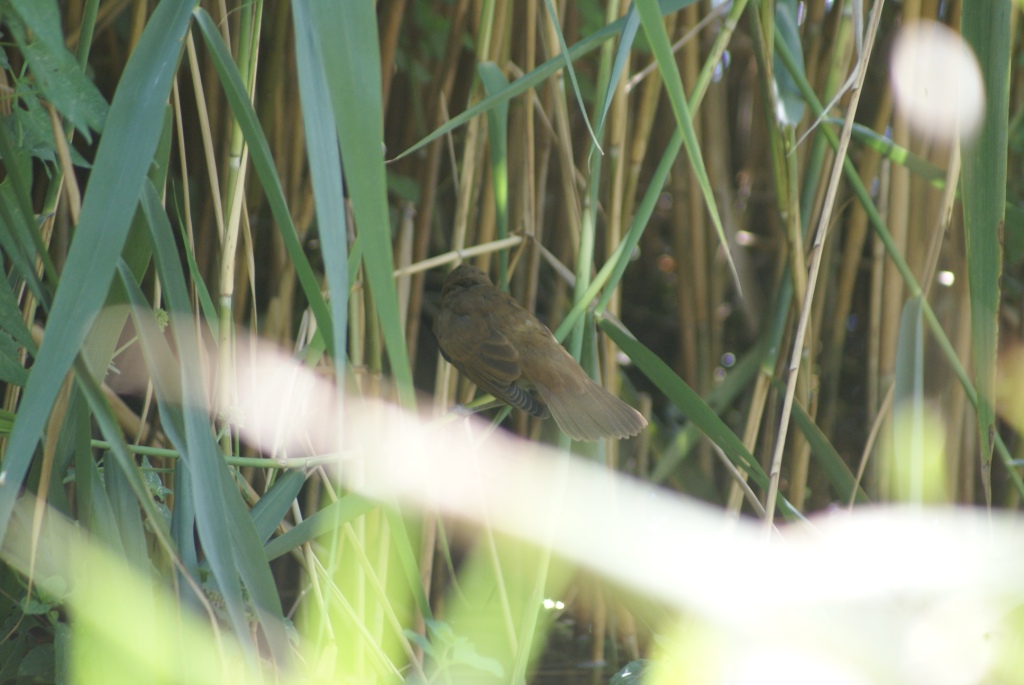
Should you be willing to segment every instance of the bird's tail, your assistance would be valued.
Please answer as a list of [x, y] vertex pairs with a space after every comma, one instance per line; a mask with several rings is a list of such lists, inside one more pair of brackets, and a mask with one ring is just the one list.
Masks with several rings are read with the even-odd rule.
[[535, 383], [536, 389], [561, 429], [574, 440], [592, 441], [604, 438], [620, 439], [638, 434], [647, 424], [647, 420], [635, 409], [607, 391], [579, 369], [581, 377], [561, 378], [562, 382], [552, 385], [557, 391], [546, 385]]

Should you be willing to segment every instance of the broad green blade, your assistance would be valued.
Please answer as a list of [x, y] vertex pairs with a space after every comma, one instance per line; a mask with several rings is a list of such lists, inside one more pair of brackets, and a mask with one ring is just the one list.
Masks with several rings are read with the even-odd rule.
[[[211, 408], [199, 365], [181, 362], [178, 366], [181, 394], [178, 398], [169, 396], [163, 386], [157, 391], [164, 397], [160, 410], [184, 428], [184, 436], [178, 433], [175, 445], [188, 465], [189, 481], [177, 485], [193, 489], [197, 529], [203, 550], [239, 635], [249, 634], [240, 629], [248, 625], [241, 603], [240, 579], [247, 590], [276, 662], [283, 665], [290, 661], [279, 596], [263, 553], [263, 543], [223, 459], [210, 427]], [[172, 318], [170, 328], [181, 360], [200, 358], [186, 284], [172, 230], [154, 187], [146, 185], [143, 203], [153, 242], [153, 254]], [[151, 373], [156, 377], [160, 370], [150, 367]], [[153, 336], [149, 344], [160, 345]]]
[[334, 347], [330, 352], [336, 361], [337, 383], [342, 387], [347, 345], [349, 275], [348, 256], [348, 232], [340, 152], [318, 35], [314, 28], [308, 0], [294, 0], [292, 7], [295, 23], [297, 69], [308, 158], [314, 193], [318, 228], [327, 281], [332, 295], [330, 302]]
[[983, 124], [977, 140], [962, 143], [962, 193], [971, 308], [972, 347], [978, 403], [978, 425], [982, 463], [982, 477], [987, 503], [991, 506], [991, 464], [995, 434], [995, 391], [1002, 256], [1001, 234], [1003, 227], [1006, 192], [1008, 137], [1009, 77], [1012, 25], [1010, 0], [964, 3], [961, 21], [962, 34], [976, 53], [983, 76], [986, 102]]
[[80, 219], [50, 311], [49, 323], [60, 328], [62, 334], [46, 336], [33, 366], [5, 454], [3, 480], [0, 484], [0, 544], [7, 527], [12, 509], [58, 391], [107, 294], [163, 126], [163, 114], [195, 0], [163, 0], [154, 11], [124, 71], [110, 109], [83, 204]]
[[394, 264], [384, 162], [380, 54], [376, 16], [373, 4], [362, 2], [344, 4], [319, 2], [312, 5], [313, 25], [318, 35], [324, 70], [341, 148], [346, 181], [358, 232], [363, 241], [365, 274], [373, 295], [393, 377], [401, 403], [409, 408], [415, 405], [411, 367], [409, 362], [403, 323], [398, 306], [397, 291], [393, 277]]

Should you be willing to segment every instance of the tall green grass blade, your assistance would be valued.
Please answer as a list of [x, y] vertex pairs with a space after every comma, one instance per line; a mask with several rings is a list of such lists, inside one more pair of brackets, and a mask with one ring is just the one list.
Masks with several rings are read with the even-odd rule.
[[80, 67], [84, 73], [87, 70], [88, 58], [93, 38], [100, 0], [86, 0], [82, 13], [78, 47], [76, 53], [76, 58]]
[[[776, 55], [774, 59], [775, 65], [773, 71], [777, 94], [779, 111], [775, 115], [781, 123], [788, 126], [797, 126], [803, 117], [806, 106], [793, 78], [783, 66]], [[775, 4], [775, 22], [776, 40], [785, 42], [796, 59], [798, 67], [802, 73], [804, 69], [803, 53], [797, 21], [798, 7], [797, 0], [777, 0]]]
[[[489, 149], [496, 210], [497, 238], [502, 239], [508, 237], [508, 157], [507, 153], [508, 117], [508, 103], [504, 102], [487, 111]], [[498, 66], [491, 62], [484, 62], [477, 65], [478, 74], [488, 94], [499, 92], [508, 86], [507, 80]], [[508, 290], [508, 250], [502, 250], [499, 254], [499, 287]]]
[[[183, 486], [178, 488], [176, 493], [170, 522], [171, 534], [185, 570], [193, 578], [199, 577], [199, 551], [195, 534], [195, 521], [196, 515], [195, 494], [191, 487]], [[174, 476], [174, 483], [187, 484], [192, 480], [186, 460], [178, 459], [175, 465]], [[161, 411], [162, 419], [165, 413]]]
[[961, 18], [961, 29], [964, 37], [976, 53], [983, 76], [986, 103], [983, 124], [977, 141], [962, 143], [962, 194], [971, 308], [972, 347], [978, 403], [978, 425], [982, 463], [982, 477], [987, 503], [991, 506], [991, 464], [995, 435], [995, 391], [1000, 292], [1000, 278], [1002, 271], [1002, 237], [1006, 191], [1008, 135], [1009, 81], [1012, 39], [1011, 0], [993, 0], [985, 3], [965, 3]]
[[123, 548], [125, 559], [137, 569], [148, 570], [151, 566], [149, 558], [143, 520], [137, 499], [123, 470], [117, 467], [104, 469], [104, 485], [117, 524], [111, 531], [119, 535]]
[[318, 229], [328, 286], [332, 295], [330, 302], [335, 348], [329, 351], [336, 361], [337, 383], [342, 387], [347, 347], [349, 276], [347, 218], [344, 203], [344, 190], [340, 152], [318, 35], [314, 28], [308, 0], [295, 0], [292, 5], [295, 24], [297, 69], [307, 151], [314, 193]]
[[604, 311], [629, 263], [630, 256], [641, 238], [656, 205], [675, 159], [682, 145], [682, 135], [677, 129], [670, 140], [648, 187], [647, 191], [638, 206], [626, 235], [593, 279], [584, 293], [575, 297], [575, 303], [554, 332], [556, 339], [562, 342], [588, 309], [591, 302], [600, 295], [594, 313], [600, 315]]
[[600, 143], [590, 123], [574, 69], [572, 65], [572, 59], [558, 20], [558, 14], [551, 0], [545, 0], [545, 5], [550, 20], [554, 28], [560, 47], [560, 56], [563, 61], [565, 69], [568, 73], [580, 110], [581, 115], [595, 147], [601, 150]]
[[625, 20], [605, 90], [596, 126], [597, 137], [600, 138], [603, 132], [604, 124], [619, 82], [632, 49], [633, 43], [640, 25], [635, 6], [631, 5], [623, 19]]
[[59, 389], [107, 293], [161, 132], [164, 108], [179, 59], [194, 0], [166, 0], [157, 6], [128, 62], [112, 102], [83, 204], [79, 223], [50, 312], [49, 322], [60, 326], [61, 334], [46, 336], [27, 382], [15, 425], [6, 449], [0, 488], [0, 543], [16, 498]]
[[[748, 388], [764, 365], [765, 351], [766, 346], [762, 343], [745, 353], [741, 359], [730, 369], [721, 383], [715, 385], [705, 398], [705, 403], [714, 413], [719, 415], [734, 403], [744, 390]], [[696, 423], [689, 421], [682, 428], [662, 454], [649, 479], [655, 483], [663, 483], [679, 466], [699, 443], [703, 434]]]
[[[148, 488], [132, 455], [129, 451], [120, 428], [103, 393], [100, 383], [94, 378], [81, 356], [75, 358], [73, 366], [78, 387], [87, 402], [94, 421], [110, 447], [106, 464], [110, 467], [110, 457], [113, 457], [114, 467], [120, 470], [131, 489], [148, 520], [150, 531], [155, 534], [164, 549], [169, 549], [170, 542], [165, 523], [154, 503]], [[93, 494], [104, 492], [102, 483], [97, 474], [91, 479]], [[117, 536], [118, 527], [114, 525], [110, 530], [110, 536]], [[119, 538], [117, 543], [120, 548], [121, 543]]]
[[274, 531], [288, 513], [292, 504], [298, 496], [306, 480], [305, 472], [298, 470], [290, 470], [280, 477], [253, 507], [250, 513], [256, 528], [260, 541], [265, 544], [270, 538]]
[[606, 319], [599, 324], [602, 329], [636, 365], [668, 398], [682, 412], [725, 452], [726, 456], [739, 468], [745, 470], [759, 486], [766, 488], [768, 484], [767, 476], [736, 434], [728, 428], [715, 411], [657, 356], [618, 326]]
[[372, 511], [378, 505], [374, 502], [353, 494], [349, 494], [322, 508], [285, 533], [270, 540], [263, 549], [268, 561], [275, 559], [306, 543], [333, 532], [346, 523], [350, 523]]
[[[602, 329], [636, 365], [685, 415], [699, 427], [710, 440], [720, 447], [728, 459], [737, 467], [745, 471], [758, 486], [768, 489], [768, 477], [740, 439], [703, 400], [656, 355], [619, 326], [606, 319], [602, 319], [599, 324]], [[787, 520], [804, 519], [803, 515], [785, 498], [779, 497], [778, 508]]]
[[1024, 260], [1024, 211], [1008, 202], [1005, 211], [1004, 236], [1004, 260], [1007, 266], [1015, 266]]
[[[206, 392], [200, 370], [195, 364], [180, 363], [179, 368], [181, 388], [180, 407], [171, 409], [169, 401], [176, 399], [165, 396], [161, 410], [180, 414], [184, 430], [184, 441], [174, 445], [188, 462], [189, 482], [178, 486], [192, 487], [195, 497], [196, 527], [212, 572], [223, 595], [234, 626], [239, 635], [248, 635], [239, 579], [243, 582], [259, 618], [272, 654], [280, 665], [290, 661], [279, 598], [263, 552], [262, 541], [221, 456], [210, 427]], [[143, 197], [143, 206], [152, 236], [154, 257], [172, 318], [171, 327], [180, 359], [200, 359], [190, 308], [187, 289], [171, 227], [154, 187], [147, 185]]]
[[[189, 520], [178, 519], [178, 538], [194, 536], [197, 529], [217, 589], [220, 593], [231, 621], [237, 630], [247, 624], [232, 545], [227, 533], [224, 489], [220, 487], [219, 467], [224, 465], [210, 434], [204, 442], [201, 431], [189, 428], [189, 422], [198, 423], [198, 417], [189, 417], [191, 403], [185, 399], [184, 379], [190, 374], [174, 357], [149, 308], [149, 304], [127, 266], [122, 263], [120, 275], [131, 302], [135, 326], [151, 377], [164, 430], [171, 442], [182, 455], [176, 474], [188, 477], [175, 480], [176, 512], [181, 500], [185, 500]], [[169, 309], [173, 314], [180, 295], [173, 283], [174, 276], [164, 271], [167, 250], [154, 241], [154, 249], [158, 272], [164, 280], [165, 291], [170, 280], [175, 293], [168, 293]], [[172, 320], [171, 329], [177, 341], [186, 337], [185, 346], [179, 353], [186, 358], [198, 358], [197, 353], [187, 339], [188, 332], [178, 333], [178, 327], [189, 327], [187, 308]], [[155, 219], [149, 210], [150, 220]]]
[[[164, 587], [155, 586], [151, 575], [126, 565], [103, 546], [83, 537], [72, 522], [53, 512], [46, 516], [38, 536], [32, 535], [32, 502], [20, 502], [12, 521], [11, 544], [3, 549], [3, 562], [24, 575], [32, 573], [30, 559], [34, 559], [38, 586], [48, 597], [60, 597], [74, 618], [70, 629], [64, 620], [57, 628], [57, 649], [68, 652], [64, 662], [58, 652], [57, 674], [45, 682], [104, 683], [110, 685], [127, 685], [137, 683], [189, 683], [193, 685], [238, 685], [276, 681], [270, 669], [248, 668], [235, 635], [219, 630], [181, 607]], [[68, 592], [67, 579], [74, 579], [75, 592]]]
[[921, 297], [916, 297], [907, 301], [902, 311], [898, 338], [894, 388], [894, 406], [907, 403], [919, 406], [924, 402], [924, 339]]
[[[111, 365], [116, 369], [119, 361], [113, 357], [130, 311], [126, 306], [128, 299], [120, 279], [113, 279], [105, 304], [100, 310], [82, 347], [81, 353], [97, 378], [104, 377]], [[152, 254], [144, 215], [138, 208], [134, 213], [131, 225], [122, 250], [123, 259], [137, 281], [141, 282], [150, 265]], [[149, 170], [149, 177], [154, 187], [164, 187], [170, 152], [172, 119], [170, 107], [164, 107], [162, 135]]]
[[[82, 460], [81, 481], [76, 469], [76, 489], [87, 505], [79, 510], [79, 521], [84, 522], [90, 532], [97, 540], [101, 540], [115, 553], [124, 557], [125, 553], [116, 515], [97, 463], [90, 451], [88, 460]], [[117, 471], [113, 455], [108, 453], [105, 461], [109, 464], [111, 472]]]
[[314, 27], [318, 35], [326, 79], [341, 148], [345, 176], [359, 233], [363, 239], [365, 274], [373, 295], [388, 357], [400, 401], [408, 408], [415, 404], [412, 376], [393, 275], [394, 266], [383, 152], [383, 124], [378, 31], [374, 6], [368, 3], [341, 4], [320, 2], [311, 5]]
[[[675, 160], [683, 144], [683, 134], [677, 126], [669, 140], [643, 197], [637, 207], [626, 235], [609, 257], [582, 295], [577, 295], [574, 304], [554, 333], [557, 340], [562, 341], [588, 308], [591, 302], [600, 295], [594, 310], [599, 316], [607, 306], [630, 261], [631, 256], [638, 243], [652, 215]], [[696, 109], [704, 94], [704, 90], [696, 89], [691, 97], [690, 110]], [[674, 6], [681, 3], [662, 2], [662, 9], [666, 10], [670, 4]], [[689, 3], [683, 2], [681, 6]]]
[[[75, 471], [76, 517], [79, 522], [83, 523], [87, 530], [99, 532], [98, 528], [93, 522], [99, 518], [96, 511], [103, 503], [96, 503], [93, 489], [99, 481], [98, 469], [91, 442], [92, 427], [88, 404], [80, 389], [76, 386], [72, 391], [68, 408], [69, 414], [74, 414], [75, 451], [73, 464]], [[101, 494], [106, 501], [105, 492]]]

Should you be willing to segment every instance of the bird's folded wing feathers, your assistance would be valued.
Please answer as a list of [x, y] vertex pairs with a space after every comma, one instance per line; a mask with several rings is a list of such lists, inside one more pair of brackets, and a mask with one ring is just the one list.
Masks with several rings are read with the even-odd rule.
[[441, 312], [446, 319], [441, 326], [435, 327], [435, 332], [445, 358], [484, 391], [509, 404], [537, 416], [546, 416], [546, 410], [530, 393], [517, 384], [521, 374], [519, 353], [504, 335], [476, 317], [463, 316], [449, 312]]

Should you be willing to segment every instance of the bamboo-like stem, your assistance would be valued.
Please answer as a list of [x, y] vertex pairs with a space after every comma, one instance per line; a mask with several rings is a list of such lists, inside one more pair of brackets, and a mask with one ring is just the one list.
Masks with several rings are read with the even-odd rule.
[[778, 494], [778, 486], [782, 460], [797, 383], [797, 377], [803, 357], [803, 346], [821, 260], [822, 247], [831, 219], [831, 214], [849, 143], [856, 107], [867, 70], [867, 65], [881, 18], [882, 0], [877, 0], [872, 10], [865, 51], [859, 62], [857, 84], [851, 101], [831, 173], [829, 187], [812, 248], [807, 292], [801, 310], [788, 369], [789, 374], [778, 434], [769, 472], [769, 487], [765, 508], [766, 512], [764, 530], [767, 537], [773, 529], [774, 512]]
[[[226, 202], [228, 214], [223, 226], [221, 260], [218, 285], [219, 324], [218, 405], [222, 411], [234, 405], [236, 398], [232, 396], [234, 365], [234, 320], [235, 312], [233, 300], [235, 284], [236, 259], [247, 170], [248, 152], [240, 127], [233, 120], [226, 185]], [[258, 0], [254, 3], [243, 6], [240, 19], [238, 62], [241, 74], [251, 101], [254, 95], [258, 54], [259, 29], [262, 15], [262, 0]], [[233, 448], [230, 432], [224, 431], [222, 439], [222, 448], [225, 454], [230, 454]]]
[[[428, 95], [427, 106], [432, 118], [427, 120], [428, 125], [436, 125], [442, 121], [445, 103], [451, 96], [458, 58], [461, 53], [463, 32], [468, 14], [469, 0], [459, 0], [452, 10], [450, 30], [444, 56], [432, 78]], [[422, 180], [420, 201], [416, 211], [415, 237], [412, 258], [413, 262], [419, 262], [427, 258], [432, 224], [435, 217], [435, 203], [440, 174], [443, 140], [437, 140], [428, 147], [426, 160], [419, 174]], [[410, 282], [409, 316], [406, 320], [406, 337], [411, 363], [415, 364], [421, 318], [424, 283], [424, 278], [417, 274]], [[435, 398], [440, 396], [435, 390]]]

